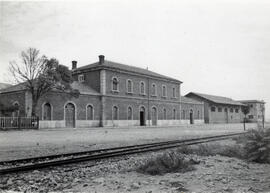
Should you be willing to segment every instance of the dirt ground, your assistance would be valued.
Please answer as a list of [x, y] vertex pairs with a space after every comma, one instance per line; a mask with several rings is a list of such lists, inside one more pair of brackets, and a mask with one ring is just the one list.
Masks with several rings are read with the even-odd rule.
[[[53, 168], [44, 170], [28, 172], [20, 174], [7, 175], [0, 177], [0, 192], [95, 192], [100, 193], [104, 192], [109, 193], [114, 192], [151, 193], [174, 193], [178, 192], [201, 193], [239, 193], [270, 192], [270, 164], [265, 164], [249, 163], [239, 159], [220, 156], [219, 155], [211, 156], [186, 155], [187, 158], [192, 158], [200, 163], [195, 165], [195, 170], [183, 173], [170, 173], [163, 175], [157, 175], [153, 176], [136, 172], [136, 168], [148, 159], [162, 153], [163, 152], [156, 152], [154, 153], [148, 153], [103, 161], [94, 166], [93, 163], [89, 162], [73, 165]], [[232, 143], [227, 141], [226, 143]]]
[[[84, 129], [67, 129], [69, 128], [57, 129], [31, 130], [9, 131], [0, 131], [0, 161], [20, 158], [68, 152], [80, 151], [104, 147], [108, 147], [131, 144], [135, 144], [156, 141], [160, 141], [170, 139], [178, 139], [205, 136], [214, 135], [226, 133], [239, 132], [243, 131], [243, 124], [225, 124], [227, 125], [218, 124], [214, 125], [208, 124], [206, 125], [171, 127], [143, 127], [121, 128], [106, 128]], [[252, 127], [255, 125], [251, 125], [248, 127]]]

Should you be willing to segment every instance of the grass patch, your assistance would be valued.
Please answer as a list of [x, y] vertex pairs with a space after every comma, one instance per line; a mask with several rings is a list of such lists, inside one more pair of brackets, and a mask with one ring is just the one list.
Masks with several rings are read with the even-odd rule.
[[235, 142], [235, 144], [227, 145], [221, 145], [218, 143], [203, 144], [192, 146], [185, 146], [177, 149], [177, 153], [188, 154], [194, 154], [202, 156], [211, 156], [218, 155], [237, 158], [252, 162], [263, 163], [270, 163], [270, 129], [250, 130], [247, 134], [235, 137], [233, 139]]
[[185, 146], [177, 149], [177, 152], [185, 154], [195, 154], [201, 156], [213, 156], [218, 155], [237, 158], [242, 159], [246, 156], [244, 156], [244, 151], [242, 146], [238, 144], [228, 145], [222, 145], [218, 143], [213, 143], [215, 144], [202, 144], [194, 146]]
[[153, 175], [162, 175], [168, 173], [173, 173], [180, 172], [182, 173], [194, 170], [195, 168], [193, 165], [197, 163], [197, 162], [193, 160], [185, 159], [183, 155], [177, 152], [171, 151], [161, 154], [149, 159], [145, 163], [138, 167], [136, 171], [141, 173]]
[[268, 128], [269, 129], [264, 129], [254, 130], [250, 131], [246, 138], [246, 142], [244, 144], [244, 148], [246, 155], [246, 159], [249, 161], [257, 162], [258, 163], [270, 163], [270, 129]]

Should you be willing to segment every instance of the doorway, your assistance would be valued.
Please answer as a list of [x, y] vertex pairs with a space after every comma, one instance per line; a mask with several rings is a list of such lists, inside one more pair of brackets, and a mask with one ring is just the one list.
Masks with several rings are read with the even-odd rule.
[[142, 107], [141, 106], [139, 114], [140, 116], [140, 126], [145, 126], [145, 109], [146, 108]]
[[193, 111], [191, 108], [190, 113], [190, 124], [194, 124]]
[[75, 128], [75, 105], [71, 103], [68, 103], [65, 107], [65, 119], [66, 127], [73, 128]]

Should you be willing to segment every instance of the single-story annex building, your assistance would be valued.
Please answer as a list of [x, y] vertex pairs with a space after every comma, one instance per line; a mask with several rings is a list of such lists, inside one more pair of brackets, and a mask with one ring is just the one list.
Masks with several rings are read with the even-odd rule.
[[246, 105], [238, 101], [236, 101], [230, 98], [219, 96], [212, 95], [193, 92], [191, 92], [187, 94], [186, 93], [185, 97], [190, 98], [194, 100], [202, 102], [204, 105], [204, 119], [205, 123], [239, 123], [243, 121], [243, 116], [244, 116], [241, 110], [241, 107]]

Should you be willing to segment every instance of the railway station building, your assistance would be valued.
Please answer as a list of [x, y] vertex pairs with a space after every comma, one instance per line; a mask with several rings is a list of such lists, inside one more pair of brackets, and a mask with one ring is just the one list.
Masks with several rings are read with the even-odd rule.
[[181, 117], [181, 123], [184, 124], [203, 124], [204, 122], [204, 103], [187, 97], [181, 96]]
[[[40, 118], [39, 128], [70, 127], [96, 127], [100, 126], [104, 127], [109, 126], [163, 126], [187, 124], [195, 124], [204, 122], [204, 104], [200, 101], [196, 101], [190, 98], [181, 97], [181, 86], [182, 82], [176, 79], [156, 73], [150, 70], [122, 64], [105, 60], [104, 56], [100, 54], [98, 62], [77, 68], [77, 62], [72, 60], [72, 74], [74, 81], [71, 86], [75, 89], [79, 89], [80, 95], [76, 98], [67, 93], [60, 92], [56, 90], [48, 93], [40, 99], [37, 107], [37, 111]], [[0, 103], [10, 106], [16, 106], [18, 110], [12, 112], [12, 116], [31, 116], [32, 107], [31, 94], [27, 91], [23, 83], [0, 90]]]
[[265, 102], [262, 100], [240, 100], [239, 102], [243, 103], [244, 104], [249, 106], [249, 113], [247, 115], [247, 121], [253, 123], [264, 122], [265, 112]]
[[193, 92], [191, 92], [184, 96], [190, 98], [194, 100], [202, 102], [204, 105], [204, 122], [207, 123], [239, 123], [243, 121], [243, 116], [244, 116], [241, 110], [241, 107], [246, 105], [238, 101], [236, 101], [230, 98], [219, 96], [205, 94]]

